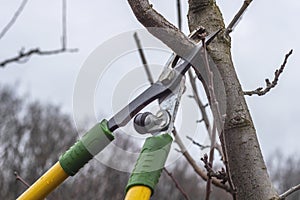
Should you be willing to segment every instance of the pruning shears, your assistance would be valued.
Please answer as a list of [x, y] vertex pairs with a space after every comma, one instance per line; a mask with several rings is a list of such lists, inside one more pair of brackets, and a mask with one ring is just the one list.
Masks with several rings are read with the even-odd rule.
[[[200, 51], [204, 46], [200, 41], [185, 59], [173, 54], [170, 58], [157, 81], [148, 88], [117, 113], [108, 120], [104, 119], [90, 130], [67, 151], [60, 157], [58, 162], [21, 195], [18, 199], [43, 199], [69, 176], [73, 176], [87, 163], [97, 154], [105, 148], [114, 138], [113, 132], [119, 128], [124, 126], [132, 119], [134, 119], [134, 127], [137, 132], [142, 134], [151, 133], [153, 136], [146, 139], [140, 155], [131, 176], [126, 189], [127, 192], [126, 199], [131, 200], [130, 196], [140, 192], [141, 187], [147, 191], [148, 196], [152, 194], [155, 186], [160, 176], [163, 167], [166, 161], [173, 138], [169, 134], [172, 132], [181, 97], [185, 89], [185, 74], [189, 69], [199, 55]], [[144, 108], [155, 100], [159, 101], [160, 110], [155, 114], [148, 112], [138, 113]], [[216, 37], [220, 30], [219, 30], [205, 37], [205, 45], [207, 45]], [[195, 32], [192, 36], [200, 33]]]

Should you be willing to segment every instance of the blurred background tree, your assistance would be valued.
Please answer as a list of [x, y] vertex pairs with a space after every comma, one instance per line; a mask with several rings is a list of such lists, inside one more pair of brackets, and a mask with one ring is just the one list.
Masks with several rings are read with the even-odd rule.
[[[15, 199], [25, 190], [26, 186], [16, 180], [14, 173], [16, 170], [20, 176], [30, 184], [57, 161], [57, 157], [76, 141], [77, 132], [69, 115], [63, 113], [58, 106], [47, 104], [43, 104], [37, 101], [31, 102], [25, 97], [16, 96], [16, 92], [12, 87], [6, 86], [0, 86], [0, 164], [1, 168], [0, 173], [0, 199]], [[48, 200], [77, 199], [120, 199], [124, 198], [124, 189], [130, 175], [105, 166], [96, 160], [92, 160], [89, 165], [85, 166], [74, 178], [69, 179], [60, 187], [47, 197]], [[276, 151], [269, 159], [268, 165], [272, 179], [280, 192], [285, 191], [292, 186], [300, 182], [300, 159], [294, 156], [284, 157], [280, 152]], [[184, 157], [173, 165], [167, 168], [178, 181], [188, 195], [190, 199], [197, 199], [205, 194], [205, 182], [193, 173], [193, 169], [186, 163]], [[153, 199], [185, 199], [167, 174], [163, 173], [153, 197]], [[212, 200], [225, 199], [231, 199], [231, 195], [227, 194], [222, 190], [213, 187]], [[134, 145], [121, 136], [117, 135], [116, 142], [127, 148]], [[295, 193], [289, 197], [288, 200], [298, 200], [300, 197], [300, 193]], [[117, 158], [121, 164], [123, 159], [127, 159], [120, 156]]]

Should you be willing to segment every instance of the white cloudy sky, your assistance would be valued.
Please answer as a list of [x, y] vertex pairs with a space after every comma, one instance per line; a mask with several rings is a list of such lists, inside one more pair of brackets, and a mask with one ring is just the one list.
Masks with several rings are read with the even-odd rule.
[[[280, 79], [279, 85], [269, 94], [263, 97], [247, 97], [262, 147], [263, 153], [267, 155], [276, 149], [280, 148], [288, 154], [299, 152], [299, 144], [300, 138], [298, 128], [300, 107], [298, 103], [300, 82], [298, 77], [300, 73], [299, 64], [300, 30], [298, 25], [300, 2], [296, 0], [270, 0], [254, 1], [232, 34], [232, 51], [234, 63], [244, 89], [249, 90], [264, 85], [264, 79], [268, 77], [272, 78], [275, 68], [279, 67], [283, 60], [285, 54], [293, 47], [294, 53], [290, 59], [286, 70]], [[115, 35], [142, 27], [134, 17], [128, 5], [126, 0], [98, 1], [94, 0], [88, 1], [73, 0], [68, 2], [68, 46], [78, 48], [78, 53], [44, 57], [33, 56], [26, 64], [12, 64], [0, 70], [0, 83], [17, 84], [21, 93], [28, 93], [32, 99], [38, 99], [51, 102], [60, 105], [68, 112], [72, 112], [72, 100], [75, 81], [83, 62], [94, 49]], [[16, 54], [22, 47], [26, 48], [39, 47], [43, 49], [51, 49], [60, 46], [61, 1], [30, 0], [16, 23], [0, 41], [0, 56], [1, 60]], [[155, 8], [166, 16], [171, 22], [176, 23], [176, 0], [152, 1]], [[14, 0], [6, 1], [2, 0], [0, 23], [0, 28], [4, 27], [15, 11], [21, 0]], [[227, 24], [242, 4], [242, 0], [224, 0], [219, 2], [224, 17]], [[183, 16], [186, 16], [187, 7], [183, 0]], [[187, 32], [186, 23], [184, 23], [185, 32]]]

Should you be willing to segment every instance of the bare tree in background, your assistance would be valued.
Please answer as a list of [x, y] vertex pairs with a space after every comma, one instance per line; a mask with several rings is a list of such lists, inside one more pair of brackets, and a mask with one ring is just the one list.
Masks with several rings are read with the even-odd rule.
[[[47, 50], [42, 49], [38, 47], [32, 48], [27, 50], [23, 48], [21, 48], [17, 55], [13, 56], [9, 58], [0, 58], [0, 68], [3, 68], [10, 64], [15, 63], [22, 63], [27, 62], [30, 58], [30, 57], [34, 55], [43, 56], [56, 55], [62, 53], [71, 52], [75, 52], [78, 50], [76, 49], [67, 48], [67, 0], [62, 0], [62, 11], [61, 32], [62, 32], [60, 40], [61, 40], [61, 46], [55, 49]], [[6, 35], [13, 26], [20, 16], [25, 8], [27, 3], [28, 3], [28, 0], [22, 0], [19, 7], [17, 8], [15, 12], [7, 23], [0, 32], [0, 41]]]
[[[203, 117], [200, 121], [204, 122], [212, 142], [210, 146], [210, 154], [202, 158], [204, 168], [192, 157], [184, 146], [178, 134], [174, 133], [181, 152], [185, 157], [190, 165], [177, 166], [171, 169], [172, 173], [180, 182], [190, 199], [206, 196], [206, 199], [275, 199], [284, 199], [285, 195], [279, 195], [273, 186], [263, 159], [252, 120], [245, 100], [244, 95], [264, 95], [277, 85], [279, 77], [282, 73], [286, 65], [288, 57], [292, 54], [292, 50], [287, 54], [282, 65], [276, 71], [273, 80], [266, 79], [266, 84], [265, 88], [260, 87], [252, 91], [243, 91], [233, 65], [230, 50], [230, 34], [243, 13], [252, 1], [245, 0], [240, 10], [228, 27], [225, 27], [220, 10], [214, 0], [189, 0], [189, 8], [188, 17], [190, 32], [203, 25], [209, 33], [223, 27], [223, 31], [209, 47], [209, 53], [214, 60], [223, 79], [227, 97], [227, 106], [224, 131], [219, 132], [221, 145], [218, 140], [214, 142], [217, 126], [206, 117], [206, 105], [202, 103], [197, 92], [197, 87], [193, 72], [189, 75], [193, 89], [193, 97], [198, 105]], [[76, 135], [75, 130], [69, 118], [60, 112], [59, 108], [52, 106], [46, 106], [36, 102], [26, 104], [9, 89], [1, 89], [0, 96], [0, 142], [0, 165], [3, 166], [0, 175], [1, 199], [12, 199], [18, 196], [25, 186], [15, 182], [12, 177], [14, 170], [30, 184], [57, 160], [57, 156], [74, 142]], [[55, 192], [49, 196], [49, 199], [122, 199], [124, 195], [124, 189], [129, 175], [99, 165], [98, 161], [93, 161], [89, 167], [85, 167], [76, 178], [70, 180]], [[156, 12], [147, 0], [128, 0], [137, 18], [146, 28], [153, 27], [167, 28], [165, 34], [160, 35], [149, 31], [164, 42], [177, 53], [182, 50], [189, 51], [194, 47], [194, 41], [185, 36], [182, 32]], [[18, 55], [0, 62], [0, 67], [6, 66], [10, 63], [26, 61], [31, 55], [50, 55], [70, 51], [66, 46], [66, 0], [62, 0], [63, 9], [61, 47], [57, 49], [46, 51], [36, 48], [20, 51]], [[294, 163], [285, 173], [280, 173], [272, 179], [281, 193], [299, 183], [296, 177], [298, 164], [292, 160], [286, 160], [281, 163]], [[180, 199], [184, 198], [167, 176], [163, 175], [153, 197], [155, 199]], [[6, 34], [17, 19], [28, 1], [23, 0], [20, 6], [10, 22], [5, 26], [0, 35], [0, 39]], [[223, 159], [224, 169], [213, 163], [214, 149], [218, 151]], [[213, 92], [206, 88], [209, 104], [212, 108], [216, 102], [212, 101]], [[196, 174], [188, 174], [184, 173], [187, 168], [192, 168]], [[207, 147], [190, 139], [202, 149]], [[208, 181], [206, 185], [200, 183], [200, 178]], [[278, 173], [283, 168], [279, 168], [274, 174]], [[161, 35], [169, 35], [169, 39]], [[290, 198], [297, 198], [296, 194]], [[283, 179], [289, 181], [283, 183]]]
[[[300, 157], [297, 155], [291, 155], [287, 157], [284, 155], [278, 150], [276, 150], [267, 160], [267, 164], [269, 172], [270, 172], [270, 176], [275, 187], [279, 192], [284, 194], [287, 191], [297, 185], [298, 185], [299, 188], [300, 178]], [[300, 192], [296, 192], [289, 195], [287, 199], [288, 200], [299, 200], [300, 198]]]
[[43, 172], [51, 166], [61, 152], [66, 149], [66, 145], [71, 145], [75, 140], [76, 132], [69, 117], [61, 112], [59, 108], [51, 105], [43, 105], [37, 102], [25, 102], [23, 98], [17, 97], [11, 88], [0, 86], [0, 139], [0, 150], [1, 148], [0, 161], [1, 168], [0, 177], [1, 180], [0, 185], [1, 190], [0, 195], [0, 199], [14, 199], [25, 189], [23, 185], [15, 181], [14, 172], [18, 173], [22, 177], [30, 184]]
[[[0, 164], [1, 168], [0, 173], [0, 199], [16, 199], [27, 187], [23, 183], [16, 181], [14, 173], [25, 181], [30, 185], [57, 160], [58, 156], [74, 143], [78, 134], [72, 123], [71, 117], [62, 113], [57, 106], [42, 104], [38, 102], [29, 102], [23, 97], [19, 97], [15, 94], [15, 90], [10, 87], [0, 86]], [[103, 165], [98, 160], [93, 160], [79, 172], [75, 178], [71, 178], [49, 195], [46, 200], [75, 199], [123, 199], [125, 195], [125, 188], [129, 177], [129, 173], [121, 172]], [[195, 199], [205, 192], [205, 187], [193, 173], [190, 173], [189, 166], [177, 163], [175, 166], [170, 168], [175, 177], [180, 181], [184, 188], [188, 193], [191, 199]], [[155, 199], [184, 199], [181, 193], [177, 190], [175, 185], [167, 175], [163, 175], [153, 197]], [[117, 134], [114, 142], [118, 143], [118, 146], [128, 150], [135, 145], [122, 134]], [[122, 155], [112, 152], [106, 156], [113, 156], [121, 164], [127, 162], [135, 162], [129, 160]], [[220, 191], [213, 194], [212, 198], [217, 200], [224, 197], [224, 192]], [[200, 189], [195, 190], [195, 186]]]

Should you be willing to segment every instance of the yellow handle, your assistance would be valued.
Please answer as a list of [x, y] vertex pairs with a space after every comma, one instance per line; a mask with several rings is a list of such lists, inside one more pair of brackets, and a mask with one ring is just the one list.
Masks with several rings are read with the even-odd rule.
[[41, 177], [16, 200], [42, 200], [59, 185], [67, 178], [68, 178], [68, 174], [64, 171], [59, 162], [58, 162], [51, 168]]
[[129, 189], [126, 195], [125, 200], [149, 200], [151, 196], [151, 189], [149, 187], [145, 186], [141, 186], [137, 185], [138, 186], [134, 186]]

